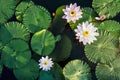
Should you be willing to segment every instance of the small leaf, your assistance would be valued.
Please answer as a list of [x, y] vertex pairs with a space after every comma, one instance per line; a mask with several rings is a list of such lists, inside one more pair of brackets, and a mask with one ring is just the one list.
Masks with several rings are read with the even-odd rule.
[[62, 73], [62, 69], [59, 65], [55, 63], [53, 67], [52, 67], [50, 71], [42, 71], [41, 69], [40, 73], [39, 78], [38, 80], [65, 80], [63, 74]]
[[51, 26], [51, 30], [55, 36], [56, 35], [57, 35], [63, 31], [67, 23], [67, 21], [63, 19], [62, 18], [62, 17], [64, 14], [62, 10], [66, 7], [64, 5], [59, 7], [58, 7], [56, 11], [55, 16], [53, 20], [53, 22]]
[[28, 63], [31, 57], [31, 52], [29, 50], [28, 44], [24, 41], [20, 39], [16, 39], [12, 40], [7, 44], [3, 47], [2, 52], [1, 58], [4, 65], [9, 68], [20, 68], [24, 66], [24, 65]]
[[55, 61], [62, 61], [68, 58], [70, 54], [72, 49], [72, 45], [71, 41], [66, 35], [62, 35], [61, 38], [61, 40], [57, 43], [55, 48], [51, 54], [49, 56]]
[[17, 79], [18, 80], [37, 80], [38, 74], [39, 74], [39, 70], [38, 63], [36, 61], [32, 60], [30, 60], [30, 62], [25, 66], [19, 69], [15, 69], [13, 70], [14, 74]]
[[89, 60], [95, 63], [99, 62], [102, 63], [108, 63], [112, 61], [114, 58], [115, 60], [115, 57], [118, 51], [116, 44], [117, 41], [118, 43], [118, 40], [116, 40], [116, 37], [107, 32], [104, 32], [102, 30], [97, 38], [97, 42], [96, 40], [94, 43], [86, 45], [85, 48], [85, 54]]
[[98, 79], [99, 80], [120, 80], [120, 62], [119, 64], [120, 60], [120, 56], [119, 56], [114, 60], [112, 61], [110, 65], [106, 64], [98, 64], [96, 68], [96, 75]]
[[33, 33], [35, 33], [35, 32], [40, 30], [43, 29], [47, 29], [49, 26], [51, 22], [51, 18], [50, 14], [44, 7], [40, 6], [33, 5], [29, 7], [24, 14], [23, 22], [25, 25], [26, 26], [27, 26], [29, 30]]
[[33, 36], [31, 42], [31, 46], [33, 51], [40, 55], [49, 55], [53, 50], [55, 46], [55, 39], [53, 35], [50, 31], [43, 29], [43, 30], [36, 32]]
[[58, 42], [61, 40], [61, 35], [58, 35], [55, 37], [55, 41]]
[[13, 16], [16, 4], [14, 0], [0, 0], [0, 24], [3, 24], [4, 23]]
[[89, 64], [87, 64], [80, 60], [72, 60], [74, 61], [70, 61], [64, 68], [63, 71], [64, 77], [65, 75], [66, 80], [91, 80], [91, 78], [89, 77], [91, 77], [90, 73], [90, 69], [88, 65]]
[[93, 0], [93, 1], [92, 5], [95, 10], [96, 10], [99, 15], [99, 16], [104, 15], [106, 15], [107, 18], [111, 18], [115, 16], [116, 16], [116, 13], [117, 15], [120, 11], [120, 0]]
[[120, 24], [117, 22], [113, 20], [109, 20], [102, 22], [100, 25], [99, 29], [105, 30], [111, 33], [112, 34], [113, 34], [117, 36], [119, 36], [120, 34]]

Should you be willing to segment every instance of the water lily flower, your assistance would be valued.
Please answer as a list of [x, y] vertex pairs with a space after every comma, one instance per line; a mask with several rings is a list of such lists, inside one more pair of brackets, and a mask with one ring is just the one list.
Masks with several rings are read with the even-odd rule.
[[99, 16], [101, 17], [95, 17], [96, 20], [100, 21], [101, 20], [102, 21], [107, 17], [104, 15]]
[[84, 46], [85, 45], [88, 43], [89, 44], [93, 43], [94, 40], [98, 40], [96, 38], [96, 36], [99, 36], [99, 32], [98, 34], [97, 30], [96, 26], [95, 28], [93, 24], [88, 22], [87, 20], [86, 22], [82, 22], [84, 23], [78, 25], [77, 27], [78, 28], [74, 30], [76, 33], [76, 39], [79, 39], [79, 42], [83, 42]]
[[82, 19], [82, 10], [81, 10], [79, 5], [78, 7], [76, 3], [73, 4], [67, 5], [65, 10], [64, 8], [63, 11], [65, 15], [61, 18], [66, 19], [67, 19], [67, 22], [73, 21], [71, 22], [75, 23], [77, 19], [78, 21], [81, 17]]
[[42, 70], [46, 71], [50, 70], [53, 65], [53, 63], [52, 59], [47, 56], [46, 57], [42, 57], [39, 61], [39, 65]]

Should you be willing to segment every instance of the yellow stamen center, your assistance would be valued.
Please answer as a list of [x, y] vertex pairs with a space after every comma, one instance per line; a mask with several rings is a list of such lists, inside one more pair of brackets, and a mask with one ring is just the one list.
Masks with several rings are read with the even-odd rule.
[[83, 34], [86, 38], [89, 34], [89, 31], [84, 31]]
[[70, 10], [70, 16], [75, 16], [76, 15], [76, 11], [72, 10], [71, 12]]
[[48, 65], [48, 62], [46, 61], [42, 64], [47, 65]]

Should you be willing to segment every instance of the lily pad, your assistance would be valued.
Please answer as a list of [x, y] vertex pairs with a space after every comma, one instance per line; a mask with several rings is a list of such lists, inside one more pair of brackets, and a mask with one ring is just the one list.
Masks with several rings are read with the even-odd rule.
[[3, 24], [4, 23], [13, 16], [16, 4], [14, 0], [0, 0], [0, 24]]
[[90, 69], [88, 65], [89, 64], [87, 64], [80, 60], [74, 60], [69, 62], [68, 61], [68, 65], [67, 63], [66, 65], [63, 69], [63, 73], [66, 79], [67, 80], [91, 80], [90, 76], [91, 78]]
[[22, 21], [23, 19], [23, 17], [26, 11], [30, 6], [34, 4], [31, 0], [25, 0], [21, 2], [16, 8], [16, 13], [15, 11], [16, 18], [17, 20]]
[[27, 26], [29, 30], [33, 33], [34, 33], [42, 29], [47, 29], [49, 26], [51, 22], [51, 18], [50, 14], [44, 7], [40, 6], [33, 5], [29, 7], [25, 12], [23, 18], [23, 22], [25, 25], [26, 26]]
[[96, 10], [99, 15], [99, 16], [106, 15], [107, 18], [111, 18], [117, 15], [120, 11], [120, 0], [93, 0], [93, 1], [92, 5], [95, 10]]
[[15, 69], [13, 70], [14, 74], [17, 79], [18, 80], [36, 80], [39, 74], [39, 68], [38, 63], [34, 60], [30, 60], [30, 62], [28, 64], [23, 67], [19, 69]]
[[0, 31], [0, 43], [1, 41], [3, 45], [7, 43], [12, 39], [16, 38], [20, 38], [26, 41], [30, 40], [29, 39], [30, 33], [29, 32], [25, 27], [25, 26], [20, 23], [16, 22], [10, 22], [8, 23], [7, 23], [3, 26], [1, 26]]
[[59, 65], [55, 63], [53, 67], [52, 67], [50, 71], [42, 71], [41, 69], [40, 73], [39, 78], [38, 80], [65, 80], [63, 74], [62, 73], [62, 69]]
[[96, 68], [96, 75], [99, 80], [120, 80], [120, 62], [119, 64], [120, 60], [120, 57], [118, 57], [109, 64], [98, 64]]
[[49, 55], [54, 61], [62, 61], [68, 58], [71, 53], [72, 48], [72, 44], [70, 39], [65, 35], [63, 35], [62, 34], [61, 39], [60, 41], [56, 43], [56, 46], [52, 53]]
[[107, 32], [101, 31], [99, 36], [97, 37], [97, 41], [94, 42], [94, 43], [86, 45], [85, 48], [85, 54], [89, 60], [95, 63], [99, 63], [97, 62], [104, 63], [108, 63], [112, 61], [114, 58], [115, 60], [116, 55], [118, 51], [117, 47], [116, 42], [118, 42], [118, 40], [116, 40], [116, 37]]
[[117, 21], [111, 20], [107, 20], [103, 22], [100, 24], [99, 30], [100, 29], [105, 30], [111, 33], [112, 34], [117, 35], [115, 36], [119, 36], [120, 34], [120, 25]]
[[37, 32], [33, 35], [31, 42], [31, 46], [33, 51], [40, 55], [49, 55], [53, 50], [55, 46], [55, 39], [53, 34], [49, 31], [45, 29], [42, 30]]
[[4, 65], [9, 68], [20, 68], [27, 64], [29, 61], [31, 57], [31, 52], [29, 51], [29, 47], [27, 43], [24, 41], [20, 39], [16, 39], [12, 40], [7, 44], [3, 47], [2, 52], [1, 58]]

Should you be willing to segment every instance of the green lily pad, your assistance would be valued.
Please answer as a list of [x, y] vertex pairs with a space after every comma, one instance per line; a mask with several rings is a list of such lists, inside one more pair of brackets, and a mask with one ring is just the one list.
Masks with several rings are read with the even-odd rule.
[[15, 8], [16, 5], [14, 0], [0, 0], [0, 24], [4, 23], [13, 16]]
[[23, 18], [24, 16], [23, 21], [23, 22], [28, 28], [32, 33], [34, 33], [42, 29], [47, 29], [49, 26], [51, 22], [51, 18], [50, 14], [44, 7], [40, 6], [33, 5], [29, 7], [25, 12]]
[[53, 67], [52, 67], [50, 71], [42, 71], [41, 69], [40, 73], [39, 78], [38, 80], [65, 80], [63, 74], [62, 73], [62, 69], [59, 65], [55, 63]]
[[117, 21], [111, 20], [107, 20], [103, 22], [100, 24], [99, 30], [100, 29], [105, 30], [111, 33], [112, 34], [117, 35], [115, 36], [119, 36], [120, 34], [120, 25]]
[[116, 42], [118, 42], [118, 40], [116, 40], [116, 37], [107, 32], [104, 32], [102, 30], [97, 38], [97, 42], [96, 40], [94, 43], [86, 45], [85, 48], [85, 54], [89, 60], [95, 63], [99, 62], [102, 63], [108, 63], [112, 61], [114, 58], [115, 60], [116, 55], [118, 51], [117, 47]]
[[89, 64], [87, 64], [80, 60], [75, 60], [68, 62], [68, 63], [63, 69], [63, 73], [66, 79], [67, 80], [91, 80], [91, 77], [90, 79], [91, 75], [90, 73], [90, 69], [88, 65]]
[[72, 48], [72, 44], [70, 39], [65, 35], [63, 35], [62, 34], [61, 39], [60, 41], [56, 43], [56, 46], [52, 53], [49, 55], [54, 61], [62, 61], [66, 59], [70, 56]]
[[53, 50], [55, 46], [55, 39], [52, 33], [49, 31], [45, 29], [42, 30], [37, 32], [33, 35], [31, 42], [31, 46], [33, 51], [40, 55], [49, 55]]
[[3, 45], [7, 43], [11, 40], [15, 38], [20, 38], [26, 41], [30, 40], [29, 39], [30, 33], [29, 32], [25, 27], [25, 26], [20, 23], [16, 22], [11, 22], [7, 23], [3, 26], [1, 26], [0, 31], [0, 41]]
[[24, 41], [20, 39], [15, 39], [13, 40], [12, 40], [7, 44], [3, 47], [2, 52], [1, 58], [4, 65], [9, 68], [20, 68], [24, 66], [24, 65], [28, 63], [31, 57], [31, 52], [29, 51], [29, 47], [27, 43]]
[[17, 79], [18, 80], [37, 80], [37, 78], [39, 74], [39, 68], [38, 63], [34, 60], [30, 60], [30, 62], [26, 65], [23, 67], [19, 69], [15, 69], [13, 70], [14, 74]]
[[25, 0], [21, 2], [16, 8], [16, 13], [15, 11], [16, 18], [17, 20], [22, 21], [23, 19], [23, 17], [26, 11], [30, 6], [34, 4], [31, 0]]
[[116, 13], [117, 15], [120, 11], [120, 0], [93, 0], [93, 1], [92, 5], [95, 10], [96, 10], [99, 15], [99, 16], [104, 15], [106, 15], [107, 18], [111, 18], [115, 16], [116, 16]]
[[98, 79], [99, 80], [120, 80], [120, 62], [119, 64], [120, 60], [120, 57], [118, 57], [109, 64], [111, 65], [105, 64], [98, 64], [96, 68], [96, 75]]
[[58, 7], [55, 13], [55, 15], [53, 21], [51, 25], [51, 30], [55, 36], [56, 35], [57, 35], [63, 31], [67, 23], [67, 21], [63, 19], [62, 18], [62, 17], [64, 14], [62, 10], [65, 8], [65, 5]]
[[71, 29], [75, 29], [78, 25], [80, 23], [86, 22], [86, 21], [95, 23], [97, 23], [95, 24], [100, 23], [96, 21], [95, 18], [97, 15], [95, 11], [91, 8], [85, 7], [86, 8], [82, 8], [82, 13], [83, 11], [82, 18], [76, 21], [76, 23], [71, 22], [69, 23], [71, 28]]

